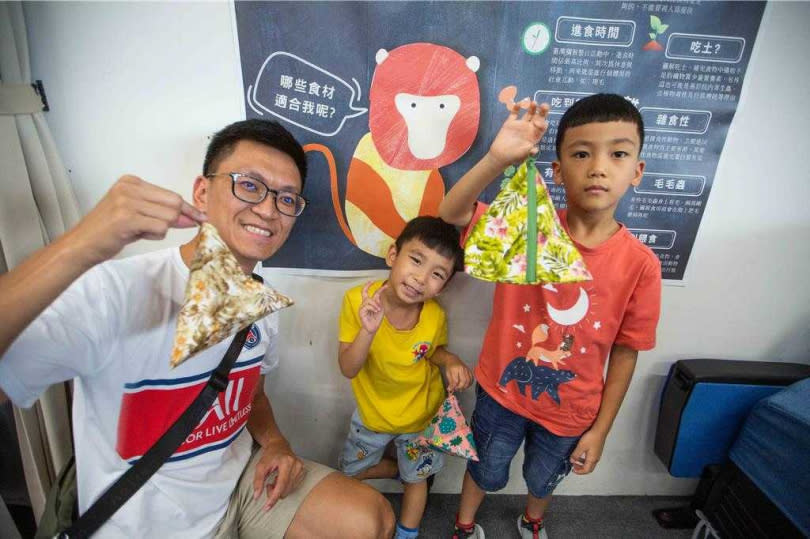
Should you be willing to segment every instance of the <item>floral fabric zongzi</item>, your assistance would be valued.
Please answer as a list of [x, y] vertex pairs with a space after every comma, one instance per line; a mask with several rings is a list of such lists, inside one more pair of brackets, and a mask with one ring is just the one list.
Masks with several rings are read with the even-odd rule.
[[450, 454], [478, 461], [478, 458], [472, 432], [466, 421], [455, 396], [451, 393], [440, 406], [437, 412], [423, 432], [414, 442], [418, 445], [429, 445]]
[[477, 278], [488, 281], [514, 284], [555, 283], [565, 283], [591, 280], [591, 276], [585, 265], [584, 260], [561, 224], [546, 187], [531, 158], [520, 165], [511, 177], [507, 178], [502, 189], [485, 213], [474, 226], [465, 245], [465, 272]]

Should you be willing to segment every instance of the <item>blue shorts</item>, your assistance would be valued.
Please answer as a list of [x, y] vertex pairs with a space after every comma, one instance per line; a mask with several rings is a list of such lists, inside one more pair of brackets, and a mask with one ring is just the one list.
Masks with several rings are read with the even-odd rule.
[[489, 492], [498, 491], [505, 487], [509, 478], [510, 462], [525, 439], [523, 474], [529, 493], [540, 499], [552, 493], [561, 480], [571, 471], [570, 455], [575, 448], [580, 436], [569, 437], [559, 436], [550, 432], [542, 426], [503, 407], [477, 384], [476, 389], [476, 404], [471, 423], [473, 433], [479, 458], [478, 462], [468, 461], [468, 471], [479, 488]]
[[357, 410], [355, 410], [351, 419], [350, 430], [342, 451], [339, 462], [339, 469], [346, 475], [353, 476], [379, 463], [389, 442], [394, 441], [396, 448], [398, 468], [401, 480], [410, 483], [416, 483], [424, 480], [440, 471], [444, 464], [444, 457], [441, 451], [425, 446], [417, 446], [413, 442], [422, 432], [402, 434], [380, 433], [369, 430], [364, 426]]

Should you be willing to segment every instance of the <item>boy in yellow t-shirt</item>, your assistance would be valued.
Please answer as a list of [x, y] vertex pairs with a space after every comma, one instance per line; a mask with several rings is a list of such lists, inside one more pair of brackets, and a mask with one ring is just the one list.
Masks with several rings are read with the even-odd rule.
[[[472, 372], [457, 356], [446, 350], [447, 330], [444, 310], [433, 298], [440, 293], [456, 271], [463, 268], [463, 253], [456, 228], [435, 217], [417, 217], [408, 223], [386, 256], [386, 263], [391, 269], [387, 280], [368, 283], [351, 289], [345, 294], [340, 317], [339, 338], [339, 365], [344, 376], [351, 379], [357, 405], [340, 459], [340, 469], [348, 475], [363, 479], [400, 477], [404, 485], [402, 511], [397, 527], [396, 539], [409, 539], [417, 536], [427, 497], [426, 479], [439, 471], [444, 463], [441, 451], [415, 445], [414, 440], [423, 430], [446, 396], [439, 367], [443, 368], [448, 391], [465, 390], [472, 382]], [[383, 457], [385, 448], [392, 440], [396, 446], [397, 460]]]

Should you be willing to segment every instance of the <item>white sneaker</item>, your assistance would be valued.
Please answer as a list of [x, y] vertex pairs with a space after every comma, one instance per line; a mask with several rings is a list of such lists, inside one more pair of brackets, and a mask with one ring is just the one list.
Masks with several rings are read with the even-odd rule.
[[485, 534], [483, 529], [480, 525], [476, 523], [472, 531], [466, 532], [457, 528], [454, 528], [454, 533], [451, 539], [485, 539]]
[[517, 527], [521, 539], [549, 539], [542, 523], [539, 525], [523, 521], [523, 516], [522, 514], [517, 517]]

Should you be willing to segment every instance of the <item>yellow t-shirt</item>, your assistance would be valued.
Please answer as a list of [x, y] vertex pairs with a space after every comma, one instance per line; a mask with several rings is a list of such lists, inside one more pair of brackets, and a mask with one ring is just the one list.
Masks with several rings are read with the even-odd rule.
[[[429, 300], [423, 305], [418, 322], [413, 329], [403, 331], [397, 330], [384, 318], [372, 342], [366, 362], [352, 382], [359, 413], [365, 427], [372, 431], [398, 434], [422, 431], [445, 398], [445, 392], [440, 370], [428, 360], [438, 346], [447, 345], [447, 329], [444, 311], [435, 300]], [[362, 285], [348, 290], [344, 297], [339, 324], [339, 341], [352, 343], [362, 326], [358, 313], [362, 298]], [[370, 287], [369, 294], [373, 294], [385, 281], [377, 281]]]

